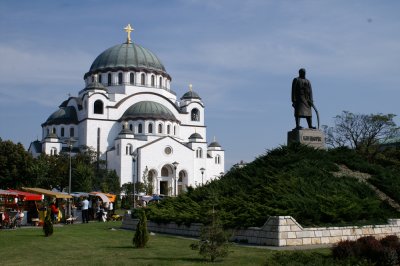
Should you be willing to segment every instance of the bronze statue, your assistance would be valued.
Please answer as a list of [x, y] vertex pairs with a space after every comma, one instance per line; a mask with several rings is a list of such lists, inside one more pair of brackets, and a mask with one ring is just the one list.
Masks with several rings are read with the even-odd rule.
[[312, 125], [312, 107], [314, 108], [317, 114], [318, 114], [313, 103], [313, 97], [311, 84], [309, 80], [305, 78], [306, 71], [303, 67], [299, 71], [299, 77], [293, 79], [292, 86], [292, 105], [294, 108], [294, 113], [296, 124], [296, 129], [303, 129], [300, 125], [300, 118], [306, 118], [308, 126], [311, 130], [316, 128]]

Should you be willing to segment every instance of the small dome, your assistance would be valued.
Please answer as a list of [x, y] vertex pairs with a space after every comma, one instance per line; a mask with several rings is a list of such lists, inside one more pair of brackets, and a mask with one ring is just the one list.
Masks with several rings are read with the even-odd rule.
[[58, 139], [58, 137], [55, 133], [51, 132], [45, 137], [48, 138], [54, 138]]
[[201, 100], [200, 96], [194, 91], [191, 90], [187, 92], [180, 98], [183, 99], [199, 99]]
[[108, 89], [102, 84], [96, 81], [94, 82], [93, 82], [87, 85], [84, 90], [86, 91], [89, 90], [95, 90], [95, 89], [99, 90], [103, 90], [107, 92], [108, 92]]
[[68, 106], [64, 107], [60, 107], [57, 111], [50, 115], [46, 121], [42, 126], [54, 124], [77, 124], [78, 120], [76, 111], [74, 107], [72, 106]]
[[201, 135], [197, 133], [192, 133], [194, 134], [190, 135], [189, 139], [203, 139]]
[[210, 148], [215, 147], [213, 148], [217, 147], [221, 147], [221, 146], [218, 142], [214, 141], [211, 143], [210, 144], [208, 147], [212, 147]]
[[127, 109], [123, 115], [120, 120], [131, 120], [144, 119], [142, 120], [151, 119], [156, 119], [174, 121], [178, 121], [173, 114], [168, 108], [161, 104], [156, 102], [148, 101], [143, 101], [136, 103], [131, 106]]
[[99, 55], [94, 61], [91, 66], [89, 72], [85, 73], [85, 78], [89, 75], [94, 73], [101, 72], [113, 71], [122, 70], [136, 70], [134, 71], [146, 70], [162, 74], [169, 76], [164, 66], [157, 56], [149, 50], [141, 46], [134, 43], [122, 43], [114, 46], [106, 50]]
[[128, 128], [123, 128], [119, 134], [120, 135], [135, 134]]

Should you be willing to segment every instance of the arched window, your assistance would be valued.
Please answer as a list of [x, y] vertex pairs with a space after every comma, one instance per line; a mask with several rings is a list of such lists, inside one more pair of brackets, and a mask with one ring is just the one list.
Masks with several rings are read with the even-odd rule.
[[133, 125], [131, 124], [130, 123], [129, 128], [132, 132], [133, 130]]
[[159, 124], [158, 127], [158, 133], [160, 134], [164, 133], [161, 131], [163, 131], [162, 124]]
[[163, 177], [169, 176], [169, 172], [168, 168], [164, 166], [161, 170], [161, 176], [165, 176]]
[[200, 121], [200, 113], [198, 109], [197, 108], [193, 108], [195, 109], [192, 109], [191, 114], [191, 121]]
[[126, 155], [131, 155], [133, 152], [133, 146], [130, 144], [129, 143], [126, 147]]
[[167, 125], [167, 133], [169, 136], [170, 132], [170, 125]]
[[103, 102], [100, 100], [96, 100], [94, 103], [94, 113], [97, 114], [103, 114]]
[[56, 130], [55, 126], [52, 130], [52, 133], [55, 134], [56, 134]]
[[49, 135], [50, 131], [48, 127], [47, 130], [47, 135]]
[[162, 81], [162, 77], [160, 77], [159, 80], [159, 87], [162, 88], [163, 87], [162, 84], [163, 86]]
[[50, 153], [50, 155], [57, 155], [57, 149], [55, 148], [51, 148]]
[[120, 71], [120, 73], [118, 73], [118, 83], [120, 86], [123, 82], [123, 75]]
[[65, 133], [64, 127], [61, 127], [61, 137], [64, 137]]
[[179, 173], [179, 177], [178, 182], [183, 182], [183, 180], [185, 177], [185, 172], [184, 171], [180, 171]]
[[176, 135], [176, 126], [174, 126], [174, 135]]
[[107, 82], [109, 86], [112, 84], [112, 76], [110, 72], [107, 77], [108, 77]]
[[143, 87], [146, 83], [145, 82], [145, 78], [146, 76], [143, 72], [141, 75], [141, 85], [143, 85]]
[[134, 76], [135, 77], [134, 73], [130, 73], [130, 84], [134, 84], [134, 78], [135, 80]]
[[138, 133], [142, 133], [143, 131], [141, 122], [139, 125], [138, 123]]
[[155, 79], [154, 75], [151, 75], [151, 86], [154, 87], [155, 85]]
[[196, 158], [202, 158], [202, 149], [201, 148], [197, 148], [196, 153]]
[[74, 129], [72, 126], [70, 129], [70, 137], [74, 137]]
[[153, 133], [153, 125], [151, 122], [148, 126], [148, 133]]
[[102, 83], [102, 75], [100, 72], [98, 75], [98, 82], [101, 83]]
[[220, 157], [221, 156], [217, 155], [215, 157], [215, 164], [220, 164]]

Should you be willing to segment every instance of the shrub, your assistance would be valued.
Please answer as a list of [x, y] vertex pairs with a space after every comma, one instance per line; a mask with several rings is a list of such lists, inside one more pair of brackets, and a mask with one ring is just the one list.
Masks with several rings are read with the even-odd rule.
[[399, 238], [395, 235], [389, 235], [380, 240], [381, 244], [385, 247], [387, 247], [393, 249], [397, 249], [397, 248], [400, 244]]
[[47, 213], [44, 222], [43, 226], [43, 230], [46, 237], [51, 236], [53, 233], [53, 225], [51, 219], [51, 210], [49, 209], [48, 208]]
[[133, 239], [133, 243], [134, 247], [139, 248], [144, 248], [146, 245], [148, 241], [149, 237], [147, 227], [147, 218], [144, 210], [139, 213], [140, 218], [136, 228], [135, 234]]
[[[209, 258], [211, 262], [214, 262], [216, 258], [221, 257], [226, 257], [228, 254], [228, 239], [227, 235], [224, 231], [219, 219], [214, 210], [213, 210], [211, 214], [210, 220], [211, 220], [209, 224], [204, 226], [201, 231], [200, 237], [200, 241], [198, 244], [199, 254], [206, 258]], [[191, 245], [191, 248], [194, 249], [197, 245]]]
[[395, 249], [387, 247], [384, 247], [383, 249], [382, 256], [381, 260], [378, 263], [378, 265], [389, 266], [393, 266], [398, 265], [398, 255]]
[[335, 245], [332, 249], [332, 254], [334, 259], [338, 259], [341, 260], [346, 259], [350, 257], [354, 257], [355, 255], [355, 241], [345, 240], [346, 241], [341, 241]]
[[356, 254], [361, 258], [366, 258], [366, 259], [371, 261], [372, 262], [378, 262], [380, 259], [383, 253], [383, 247], [381, 243], [375, 237], [371, 236], [365, 236], [367, 237], [362, 237], [357, 240], [356, 243]]

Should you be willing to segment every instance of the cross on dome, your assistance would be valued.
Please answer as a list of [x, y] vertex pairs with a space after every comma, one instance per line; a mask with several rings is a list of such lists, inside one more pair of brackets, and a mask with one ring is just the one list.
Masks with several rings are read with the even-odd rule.
[[127, 43], [131, 43], [131, 37], [130, 35], [133, 30], [134, 30], [129, 23], [124, 29], [127, 33]]
[[192, 84], [189, 84], [189, 90], [192, 91]]

